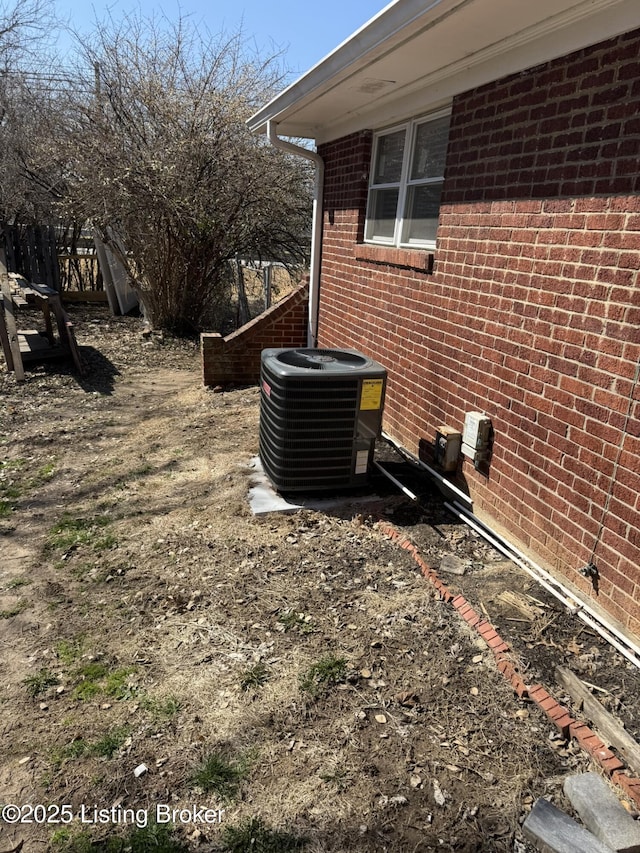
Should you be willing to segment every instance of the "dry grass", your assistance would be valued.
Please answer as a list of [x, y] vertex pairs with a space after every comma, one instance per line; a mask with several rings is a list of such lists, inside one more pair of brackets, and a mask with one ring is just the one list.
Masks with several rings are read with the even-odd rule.
[[[44, 373], [16, 394], [39, 398], [40, 410], [13, 419], [10, 453], [38, 469], [51, 447], [31, 440], [38, 433], [56, 441], [56, 474], [17, 505], [5, 540], [26, 554], [21, 565], [33, 582], [23, 588], [26, 610], [0, 624], [3, 642], [13, 649], [6, 666], [5, 752], [0, 764], [0, 799], [13, 802], [25, 789], [51, 802], [125, 803], [140, 808], [167, 801], [186, 807], [202, 798], [212, 807], [224, 799], [226, 836], [216, 827], [182, 827], [177, 835], [185, 850], [241, 850], [242, 831], [264, 832], [265, 845], [285, 831], [312, 853], [450, 850], [524, 850], [518, 822], [535, 797], [558, 789], [564, 763], [547, 743], [548, 725], [534, 713], [521, 720], [521, 707], [485, 653], [454, 612], [435, 598], [408, 555], [383, 538], [360, 509], [348, 506], [334, 516], [311, 511], [256, 520], [247, 509], [248, 461], [257, 449], [258, 389], [215, 396], [200, 386], [196, 364], [185, 370], [157, 366], [163, 352], [143, 350], [135, 369], [123, 367], [112, 393], [93, 395], [69, 382], [64, 390], [65, 428], [77, 437], [70, 445], [60, 440], [58, 396], [46, 394], [52, 380]], [[65, 518], [107, 518], [114, 545], [97, 551], [94, 540], [52, 541], [50, 531]], [[108, 694], [106, 674], [92, 696], [77, 696], [79, 666], [106, 662], [109, 673], [128, 672], [122, 693]], [[226, 790], [197, 775], [213, 759], [232, 768]], [[129, 734], [107, 754], [72, 747], [80, 741], [94, 745], [125, 728]], [[45, 672], [56, 678], [28, 698], [23, 681]], [[46, 843], [51, 833], [34, 826], [27, 843]], [[380, 510], [397, 510], [401, 499], [388, 495]], [[118, 828], [94, 827], [89, 835], [118, 834]], [[52, 756], [56, 744], [69, 749], [60, 763]], [[150, 772], [135, 780], [132, 770], [143, 762]], [[117, 363], [120, 344], [114, 341], [108, 355]], [[14, 562], [3, 583], [17, 577]]]

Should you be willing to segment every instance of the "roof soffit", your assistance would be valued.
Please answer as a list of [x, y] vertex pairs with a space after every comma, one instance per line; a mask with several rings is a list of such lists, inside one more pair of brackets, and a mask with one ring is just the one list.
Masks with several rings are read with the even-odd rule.
[[413, 113], [435, 108], [459, 93], [640, 26], [640, 3], [633, 0], [539, 0], [534, 4], [524, 0], [447, 0], [433, 3], [417, 17], [404, 13], [409, 22], [393, 30], [394, 19], [385, 17], [399, 8], [416, 6], [415, 0], [397, 0], [326, 58], [252, 117], [248, 126], [259, 131], [269, 119], [278, 124], [278, 134], [327, 140], [363, 127], [378, 128]]

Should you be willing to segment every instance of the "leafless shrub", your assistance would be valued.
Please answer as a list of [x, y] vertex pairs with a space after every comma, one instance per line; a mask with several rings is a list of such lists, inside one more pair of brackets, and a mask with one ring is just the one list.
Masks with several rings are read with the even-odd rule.
[[[184, 334], [211, 327], [211, 317], [223, 317], [230, 290], [230, 261], [239, 257], [280, 261], [293, 270], [306, 264], [310, 221], [312, 175], [307, 162], [280, 152], [248, 131], [245, 119], [283, 83], [277, 55], [264, 59], [250, 53], [241, 33], [210, 38], [182, 17], [176, 24], [136, 14], [96, 23], [92, 37], [78, 37], [77, 66], [44, 80], [16, 69], [0, 76], [0, 221], [91, 225], [123, 261], [153, 326]], [[5, 12], [0, 6], [0, 59], [4, 62], [4, 38], [22, 32], [45, 0], [30, 0]]]
[[40, 54], [50, 35], [53, 18], [53, 4], [48, 0], [0, 0], [0, 74], [20, 68], [24, 71], [35, 57]]
[[126, 265], [153, 325], [180, 333], [198, 330], [205, 311], [227, 285], [229, 260], [237, 256], [267, 257], [294, 265], [305, 262], [310, 205], [310, 176], [307, 165], [278, 151], [250, 133], [244, 122], [258, 104], [265, 100], [279, 80], [274, 58], [261, 63], [245, 55], [241, 34], [207, 41], [183, 20], [171, 27], [133, 16], [121, 23], [100, 25], [92, 43], [84, 46], [84, 91], [90, 85], [87, 69], [94, 75], [95, 97], [66, 110], [68, 124], [62, 144], [68, 169], [66, 201], [85, 214]]

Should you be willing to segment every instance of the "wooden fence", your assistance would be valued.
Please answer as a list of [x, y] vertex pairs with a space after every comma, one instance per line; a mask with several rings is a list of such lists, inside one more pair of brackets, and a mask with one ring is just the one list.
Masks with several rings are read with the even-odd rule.
[[3, 233], [7, 267], [8, 271], [18, 273], [33, 283], [45, 285], [55, 291], [60, 291], [60, 275], [57, 254], [55, 227], [51, 226], [27, 226], [9, 225], [3, 224], [2, 229]]

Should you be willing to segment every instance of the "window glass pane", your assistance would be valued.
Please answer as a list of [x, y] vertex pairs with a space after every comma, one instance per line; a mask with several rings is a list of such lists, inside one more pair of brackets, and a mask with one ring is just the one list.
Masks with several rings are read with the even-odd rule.
[[370, 190], [370, 197], [366, 239], [379, 238], [393, 240], [395, 229], [399, 190], [393, 189]]
[[432, 183], [426, 185], [412, 186], [408, 189], [402, 238], [402, 242], [407, 243], [412, 242], [435, 241], [438, 224], [440, 201], [443, 183]]
[[404, 129], [379, 137], [377, 147], [375, 169], [373, 184], [382, 184], [399, 182], [401, 178], [405, 136], [406, 132]]
[[417, 180], [443, 176], [446, 155], [450, 117], [446, 116], [439, 119], [421, 124], [417, 127], [416, 132], [411, 170], [411, 180]]

